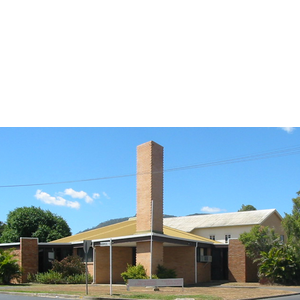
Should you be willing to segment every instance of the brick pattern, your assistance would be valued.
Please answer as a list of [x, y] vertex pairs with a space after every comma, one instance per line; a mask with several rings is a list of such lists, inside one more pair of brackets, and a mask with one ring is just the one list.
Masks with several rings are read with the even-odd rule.
[[246, 282], [246, 259], [245, 248], [243, 244], [237, 239], [230, 239], [229, 244], [228, 253], [228, 257], [229, 281], [238, 282]]
[[30, 273], [34, 274], [38, 272], [38, 239], [36, 238], [22, 238], [21, 236], [20, 241], [20, 252], [19, 257], [20, 265], [23, 271], [22, 275], [21, 282], [24, 283], [27, 281], [27, 277], [28, 273]]
[[257, 264], [253, 263], [253, 261], [246, 256], [245, 248], [243, 244], [237, 239], [230, 239], [229, 243], [228, 254], [228, 270], [229, 272], [228, 277], [229, 281], [238, 282], [257, 282], [258, 280], [257, 272], [258, 270]]
[[[199, 262], [198, 264], [197, 262], [197, 281], [198, 283], [203, 282], [210, 282], [211, 280], [211, 263], [203, 263]], [[207, 248], [207, 255], [211, 256], [211, 249], [209, 248]]]
[[[96, 246], [95, 249], [94, 262], [95, 266], [93, 274], [94, 272], [94, 283], [101, 284], [110, 282], [110, 247], [102, 247]], [[127, 270], [127, 264], [132, 264], [132, 248], [124, 247], [112, 247], [112, 258], [113, 270], [112, 268], [113, 274], [112, 279], [113, 283], [117, 283], [124, 282], [120, 274]]]
[[[151, 274], [151, 246], [150, 242], [138, 242], [137, 244], [136, 261], [138, 265], [139, 263], [144, 266], [146, 270], [146, 273], [149, 277]], [[158, 264], [163, 265], [163, 253], [164, 249], [163, 247], [163, 243], [157, 242], [153, 242], [152, 245], [152, 274], [155, 274]]]
[[163, 233], [163, 147], [152, 141], [137, 146], [137, 220], [137, 232], [151, 231], [152, 211], [152, 200], [153, 202], [153, 231]]
[[184, 278], [184, 284], [195, 284], [195, 247], [183, 247], [177, 246], [179, 247], [164, 247], [164, 265], [166, 268], [175, 269], [178, 278]]

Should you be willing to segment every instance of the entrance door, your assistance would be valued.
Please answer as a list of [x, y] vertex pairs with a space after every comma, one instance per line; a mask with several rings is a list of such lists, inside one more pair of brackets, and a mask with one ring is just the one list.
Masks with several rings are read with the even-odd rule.
[[212, 280], [228, 280], [228, 248], [213, 248], [212, 251], [212, 255], [211, 272], [211, 276]]

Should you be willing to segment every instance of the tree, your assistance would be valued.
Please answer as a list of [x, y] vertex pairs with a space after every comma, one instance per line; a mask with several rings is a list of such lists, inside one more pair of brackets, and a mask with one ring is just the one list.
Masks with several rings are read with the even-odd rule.
[[238, 212], [245, 211], [252, 211], [257, 209], [253, 206], [251, 205], [246, 205], [242, 204], [242, 206], [238, 211]]
[[261, 256], [261, 252], [268, 252], [273, 247], [281, 246], [280, 237], [277, 233], [275, 233], [274, 229], [270, 228], [267, 226], [256, 225], [248, 232], [242, 233], [239, 238], [245, 247], [247, 256], [254, 260], [258, 260]]
[[18, 278], [21, 274], [19, 265], [16, 258], [14, 260], [13, 249], [8, 249], [6, 250], [0, 249], [0, 283], [6, 284], [10, 284], [11, 279], [16, 278]]
[[38, 238], [40, 242], [49, 242], [53, 240], [65, 237], [71, 235], [70, 228], [66, 222], [63, 218], [52, 213], [49, 210], [45, 211], [40, 208], [32, 206], [30, 207], [25, 207], [17, 208], [9, 213], [7, 218], [6, 225], [3, 231], [2, 235], [0, 239], [3, 243], [15, 242], [19, 242], [20, 237], [34, 237]]
[[0, 221], [0, 239], [1, 237], [5, 227], [5, 223], [4, 223]]
[[300, 236], [300, 191], [297, 192], [298, 196], [298, 197], [292, 199], [293, 203], [293, 205], [292, 214], [289, 214], [285, 213], [285, 217], [283, 219], [282, 224], [286, 232], [288, 239], [289, 242], [293, 244], [299, 244]]

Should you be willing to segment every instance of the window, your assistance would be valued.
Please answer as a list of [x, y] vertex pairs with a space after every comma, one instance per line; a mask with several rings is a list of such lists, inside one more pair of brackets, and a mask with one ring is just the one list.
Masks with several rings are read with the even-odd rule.
[[215, 240], [215, 235], [211, 235], [208, 237], [212, 240]]
[[280, 235], [280, 242], [283, 243], [284, 241], [284, 235]]
[[[83, 248], [78, 248], [77, 250], [77, 254], [80, 258], [81, 256], [82, 261], [85, 262], [85, 254]], [[89, 248], [87, 259], [88, 262], [93, 262], [93, 248], [91, 248], [93, 247]]]
[[206, 256], [207, 254], [207, 248], [199, 248], [198, 246], [197, 251], [197, 262], [201, 262], [201, 257]]
[[232, 237], [230, 236], [232, 235], [229, 234], [225, 235], [225, 243], [228, 243], [228, 240]]

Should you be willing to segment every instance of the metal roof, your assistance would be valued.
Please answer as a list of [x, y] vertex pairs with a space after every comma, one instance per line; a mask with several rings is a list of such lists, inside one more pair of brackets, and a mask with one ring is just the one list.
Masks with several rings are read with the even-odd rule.
[[253, 225], [258, 225], [260, 224], [273, 213], [276, 213], [281, 220], [281, 217], [278, 212], [274, 209], [267, 209], [265, 210], [259, 210], [238, 212], [226, 213], [203, 215], [194, 215], [190, 216], [176, 217], [164, 218], [164, 225], [181, 230], [186, 232], [190, 232], [197, 228], [220, 227], [232, 226]]
[[[121, 237], [130, 239], [130, 238], [139, 236], [136, 233], [136, 219], [129, 219], [129, 220], [111, 225], [87, 231], [70, 236], [63, 238], [50, 242], [51, 243], [80, 243], [84, 240], [92, 240], [94, 241], [99, 240], [103, 240], [111, 238], [117, 238]], [[180, 239], [191, 240], [197, 242], [212, 243], [220, 243], [215, 241], [196, 235], [179, 230], [175, 228], [164, 226], [164, 235], [160, 236], [170, 237]], [[149, 235], [148, 231], [145, 235]]]

